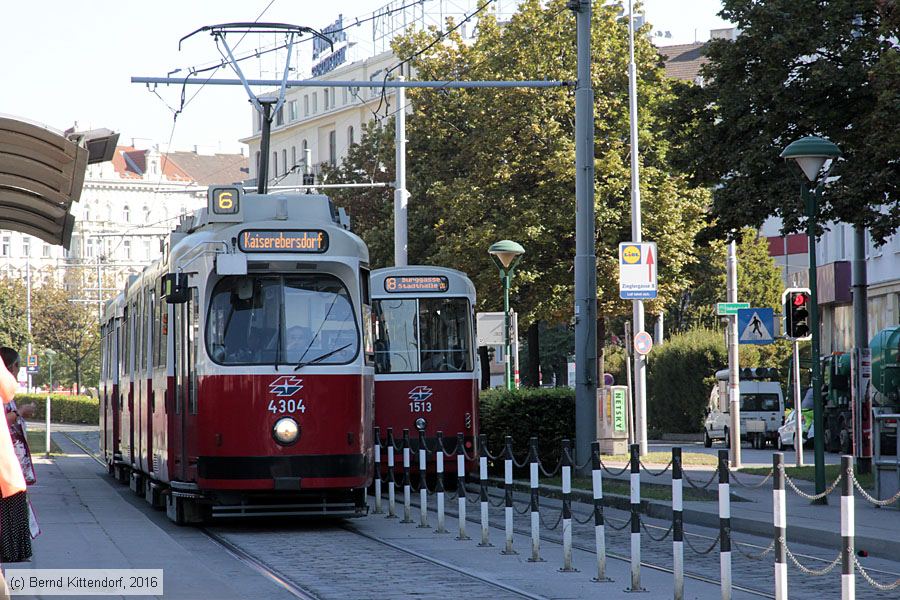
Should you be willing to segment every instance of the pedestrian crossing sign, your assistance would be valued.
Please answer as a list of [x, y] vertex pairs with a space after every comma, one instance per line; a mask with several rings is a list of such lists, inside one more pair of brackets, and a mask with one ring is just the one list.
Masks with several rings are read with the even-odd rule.
[[738, 328], [738, 339], [740, 344], [769, 344], [774, 342], [775, 333], [774, 318], [774, 310], [771, 308], [748, 308], [738, 310], [737, 316]]

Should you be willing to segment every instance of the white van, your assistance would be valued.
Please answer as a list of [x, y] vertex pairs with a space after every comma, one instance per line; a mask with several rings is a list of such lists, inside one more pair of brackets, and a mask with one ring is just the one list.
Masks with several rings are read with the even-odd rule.
[[[763, 448], [767, 442], [776, 443], [784, 412], [784, 399], [780, 383], [767, 378], [777, 376], [776, 369], [741, 369], [739, 387], [740, 401], [741, 441], [751, 441], [753, 448]], [[710, 448], [714, 440], [724, 440], [726, 446], [730, 447], [730, 436], [731, 418], [728, 397], [728, 386], [729, 370], [725, 369], [716, 373], [716, 384], [711, 391], [704, 427], [704, 445]]]

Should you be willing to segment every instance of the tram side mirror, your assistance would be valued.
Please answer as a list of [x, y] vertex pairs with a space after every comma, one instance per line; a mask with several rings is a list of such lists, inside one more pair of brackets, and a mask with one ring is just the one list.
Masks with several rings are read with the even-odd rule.
[[188, 278], [186, 274], [182, 273], [171, 273], [163, 276], [161, 283], [161, 296], [168, 304], [179, 304], [187, 302], [189, 296], [188, 291]]

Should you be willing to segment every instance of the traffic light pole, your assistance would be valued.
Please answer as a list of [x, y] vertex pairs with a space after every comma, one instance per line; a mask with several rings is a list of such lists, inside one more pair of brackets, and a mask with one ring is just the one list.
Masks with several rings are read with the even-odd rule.
[[[814, 403], [814, 415], [813, 420], [814, 436], [815, 494], [822, 494], [825, 490], [824, 435], [825, 431], [820, 358], [820, 334], [817, 286], [816, 237], [815, 225], [817, 214], [817, 202], [820, 188], [811, 191], [805, 181], [802, 185], [802, 192], [806, 204], [807, 216], [807, 230], [809, 253], [810, 324], [811, 336], [811, 380]], [[827, 504], [827, 496], [815, 503]]]

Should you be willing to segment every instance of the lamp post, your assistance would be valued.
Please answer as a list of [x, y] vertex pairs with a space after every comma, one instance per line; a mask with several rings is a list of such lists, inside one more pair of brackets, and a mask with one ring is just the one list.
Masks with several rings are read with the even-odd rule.
[[[817, 291], [816, 238], [815, 224], [818, 210], [818, 200], [822, 193], [824, 185], [824, 178], [818, 183], [820, 172], [827, 161], [842, 156], [839, 147], [828, 140], [814, 136], [808, 136], [795, 141], [788, 145], [780, 155], [786, 160], [795, 161], [813, 188], [805, 183], [801, 185], [801, 196], [806, 208], [809, 256], [810, 321], [811, 337], [811, 381], [813, 390], [814, 408], [813, 425], [815, 433], [814, 439], [815, 487], [817, 495], [825, 492], [824, 445], [824, 404], [822, 396], [822, 385], [820, 361], [820, 336]], [[823, 497], [821, 503], [827, 503], [827, 498]]]
[[511, 366], [510, 318], [509, 303], [509, 295], [510, 281], [514, 270], [525, 251], [521, 245], [510, 240], [503, 240], [490, 245], [489, 253], [498, 268], [504, 292], [504, 306], [505, 326], [504, 330], [505, 373], [506, 388], [509, 390], [513, 389]]

